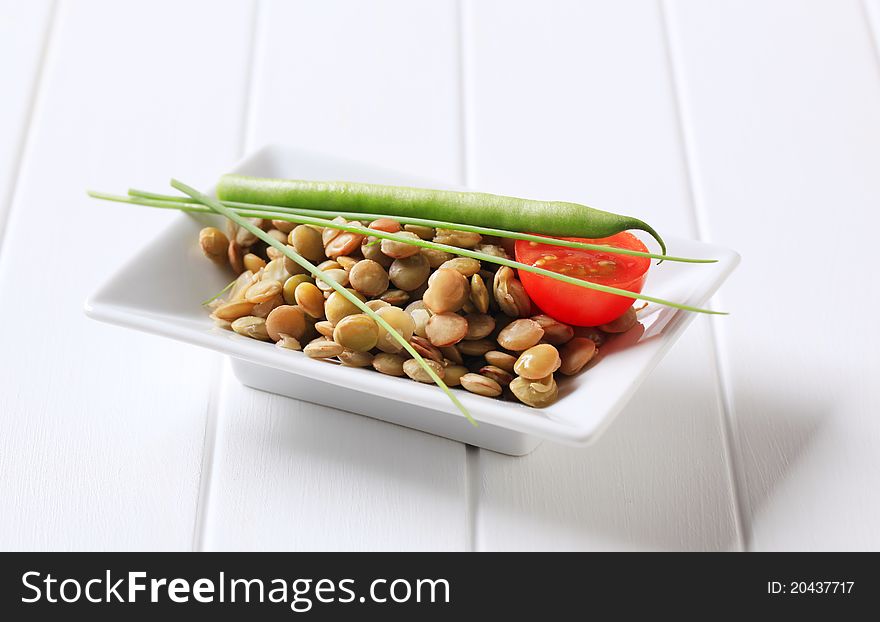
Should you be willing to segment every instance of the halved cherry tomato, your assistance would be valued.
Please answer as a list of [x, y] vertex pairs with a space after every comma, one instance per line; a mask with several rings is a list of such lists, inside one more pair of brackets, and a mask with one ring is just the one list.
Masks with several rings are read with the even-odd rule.
[[[641, 292], [650, 264], [650, 258], [613, 254], [608, 252], [569, 248], [521, 240], [516, 240], [515, 253], [517, 261], [583, 280], [628, 290], [636, 293]], [[622, 315], [634, 303], [634, 299], [618, 295], [601, 292], [558, 281], [551, 278], [520, 270], [519, 277], [531, 299], [546, 314], [562, 322], [578, 326], [597, 326], [611, 321]], [[626, 231], [610, 237], [598, 239], [570, 238], [559, 238], [586, 243], [605, 244], [627, 249], [647, 252], [648, 248], [637, 238]]]

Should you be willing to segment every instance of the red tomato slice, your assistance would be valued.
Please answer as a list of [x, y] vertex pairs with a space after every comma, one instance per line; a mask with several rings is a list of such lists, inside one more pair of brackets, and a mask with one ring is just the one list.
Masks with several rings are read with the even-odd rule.
[[[605, 252], [563, 247], [521, 240], [517, 240], [515, 246], [516, 261], [595, 283], [623, 289], [637, 293], [641, 292], [651, 260], [645, 257], [636, 257]], [[531, 299], [546, 314], [562, 322], [578, 326], [597, 326], [611, 321], [622, 315], [634, 303], [634, 299], [618, 295], [601, 292], [558, 281], [551, 278], [520, 270], [519, 277]], [[565, 238], [560, 239], [588, 243], [605, 244], [627, 249], [647, 252], [647, 247], [631, 233], [623, 232], [613, 236], [599, 239]]]

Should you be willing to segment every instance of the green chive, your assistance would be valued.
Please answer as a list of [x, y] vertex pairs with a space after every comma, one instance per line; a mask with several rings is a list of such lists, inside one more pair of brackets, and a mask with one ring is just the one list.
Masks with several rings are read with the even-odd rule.
[[201, 305], [205, 306], [213, 302], [233, 287], [237, 281], [237, 279], [235, 279], [227, 285], [219, 292], [210, 298], [202, 302]]
[[[674, 262], [691, 263], [716, 263], [717, 259], [703, 259], [679, 257], [620, 248], [608, 245], [595, 244], [563, 240], [524, 233], [434, 220], [406, 217], [399, 217], [368, 213], [352, 212], [325, 212], [325, 211], [224, 201], [223, 205], [240, 209], [259, 210], [266, 212], [295, 214], [326, 219], [337, 216], [353, 220], [373, 220], [381, 218], [389, 218], [403, 224], [409, 224], [477, 233], [483, 235], [528, 241], [569, 248], [604, 251], [622, 255], [644, 257]], [[179, 203], [189, 203], [189, 198], [170, 195], [166, 195], [135, 189], [129, 189], [128, 194], [133, 197]], [[283, 218], [275, 217], [274, 219], [283, 220]]]
[[[538, 267], [480, 252], [418, 239], [413, 239], [356, 225], [336, 223], [326, 219], [288, 213], [260, 211], [234, 207], [226, 208], [231, 213], [235, 213], [241, 217], [273, 219], [332, 228], [363, 235], [392, 240], [424, 248], [430, 248], [505, 266], [537, 274], [576, 286], [658, 304], [687, 311], [716, 315], [728, 315], [728, 313], [695, 307], [674, 302], [639, 293], [586, 281], [554, 272]], [[176, 200], [172, 201], [141, 198], [137, 195], [129, 197], [90, 192], [90, 196], [107, 200], [144, 205], [154, 207], [200, 213], [212, 211], [201, 206]]]

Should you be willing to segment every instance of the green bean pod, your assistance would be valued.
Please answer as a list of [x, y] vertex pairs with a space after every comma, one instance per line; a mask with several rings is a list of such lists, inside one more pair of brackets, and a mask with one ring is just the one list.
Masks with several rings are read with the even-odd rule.
[[651, 235], [659, 244], [665, 255], [666, 246], [659, 234], [648, 224], [636, 218], [612, 213], [570, 202], [532, 200], [484, 193], [440, 190], [339, 181], [312, 181], [263, 178], [232, 174], [221, 176], [216, 193], [221, 200], [329, 211], [344, 211], [362, 213], [382, 213], [390, 216], [427, 218], [478, 226], [555, 236], [591, 238], [604, 238], [626, 230], [642, 230]]

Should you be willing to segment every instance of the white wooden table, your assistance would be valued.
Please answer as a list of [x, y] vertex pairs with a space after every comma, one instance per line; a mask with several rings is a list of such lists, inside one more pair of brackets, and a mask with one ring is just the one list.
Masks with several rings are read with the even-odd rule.
[[[519, 549], [880, 549], [880, 337], [871, 320], [879, 305], [876, 230], [880, 222], [880, 0], [372, 1], [224, 1], [0, 0], [0, 549], [411, 549], [492, 550]], [[601, 440], [584, 450], [545, 444], [527, 458], [510, 458], [372, 420], [243, 388], [233, 379], [223, 358], [206, 351], [86, 320], [82, 301], [122, 261], [173, 216], [89, 201], [85, 188], [164, 187], [170, 175], [207, 185], [243, 152], [270, 141], [312, 148], [492, 191], [562, 197], [644, 217], [666, 233], [716, 241], [741, 251], [744, 260], [715, 303], [734, 314], [717, 320], [699, 318]]]

